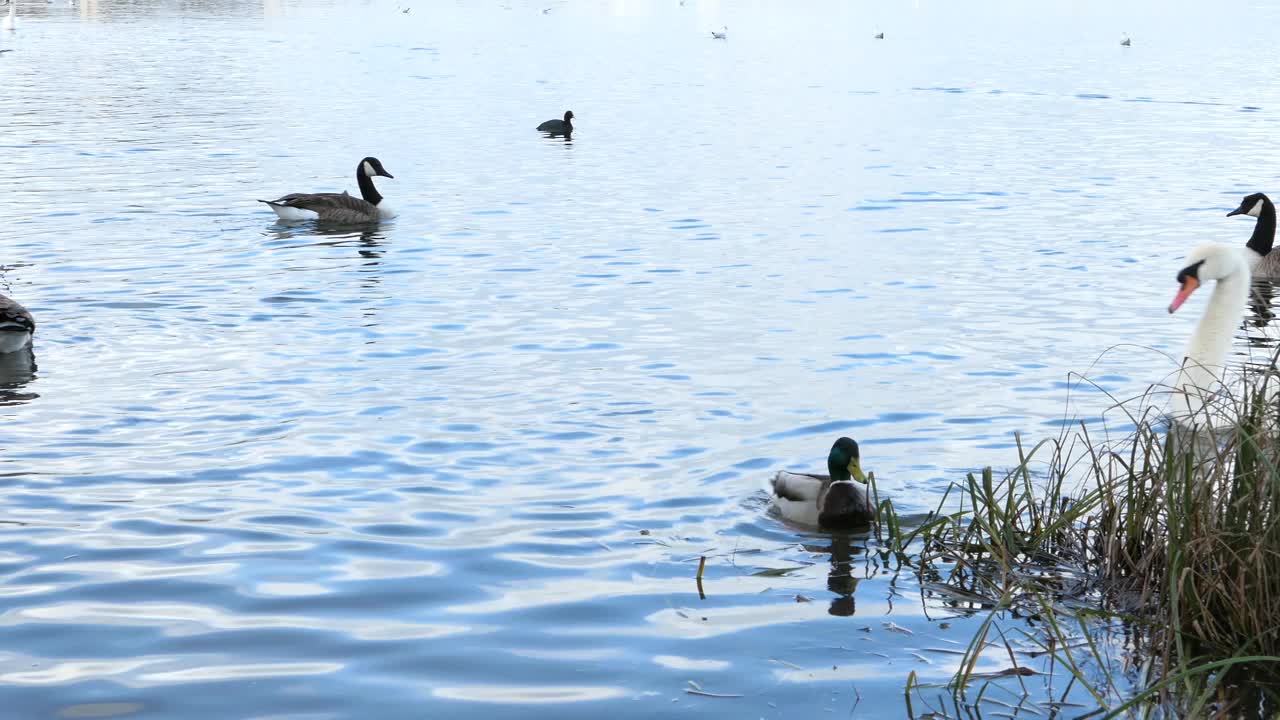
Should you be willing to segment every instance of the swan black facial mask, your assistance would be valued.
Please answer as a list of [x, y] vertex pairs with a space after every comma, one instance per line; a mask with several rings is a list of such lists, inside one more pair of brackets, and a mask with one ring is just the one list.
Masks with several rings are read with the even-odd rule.
[[1181, 286], [1178, 292], [1168, 308], [1168, 312], [1172, 315], [1201, 284], [1198, 275], [1199, 269], [1206, 261], [1202, 260], [1186, 267], [1178, 273], [1177, 279]]

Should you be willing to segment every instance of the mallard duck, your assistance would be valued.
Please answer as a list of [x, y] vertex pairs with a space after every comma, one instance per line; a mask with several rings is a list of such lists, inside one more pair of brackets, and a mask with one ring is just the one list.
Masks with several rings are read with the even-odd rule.
[[570, 135], [573, 131], [572, 119], [575, 117], [573, 111], [566, 111], [563, 116], [563, 120], [555, 119], [549, 120], [542, 123], [536, 128], [537, 131], [544, 132], [554, 135]]
[[783, 517], [793, 522], [829, 528], [843, 528], [868, 525], [874, 515], [866, 484], [867, 480], [860, 467], [860, 456], [858, 444], [848, 437], [841, 437], [833, 445], [827, 459], [829, 475], [779, 471], [772, 481], [774, 503]]
[[358, 223], [373, 222], [394, 217], [395, 213], [382, 203], [383, 199], [374, 186], [372, 177], [377, 176], [393, 178], [376, 157], [365, 157], [357, 167], [357, 181], [361, 194], [359, 199], [345, 192], [341, 193], [293, 193], [274, 200], [258, 200], [269, 206], [282, 221], [315, 220], [338, 223]]

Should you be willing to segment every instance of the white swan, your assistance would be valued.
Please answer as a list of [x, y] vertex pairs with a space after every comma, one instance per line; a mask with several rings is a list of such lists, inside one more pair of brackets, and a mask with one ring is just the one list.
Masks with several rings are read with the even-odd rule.
[[290, 221], [315, 220], [338, 223], [366, 223], [394, 217], [395, 213], [382, 203], [383, 198], [376, 189], [372, 180], [373, 176], [393, 178], [376, 157], [365, 157], [358, 165], [356, 175], [361, 198], [353, 197], [346, 193], [295, 193], [283, 196], [275, 200], [258, 200], [269, 206], [281, 220]]
[[829, 475], [825, 475], [779, 471], [772, 481], [774, 505], [785, 519], [802, 524], [827, 528], [841, 528], [864, 527], [872, 521], [873, 513], [864, 475], [860, 467], [860, 453], [856, 441], [842, 436], [832, 446], [827, 461]]
[[1185, 424], [1204, 419], [1204, 408], [1222, 386], [1227, 356], [1231, 348], [1235, 331], [1243, 316], [1250, 291], [1251, 275], [1245, 255], [1221, 244], [1205, 244], [1192, 249], [1177, 277], [1180, 288], [1167, 310], [1172, 314], [1204, 283], [1216, 281], [1210, 300], [1190, 340], [1174, 385], [1174, 419]]
[[16, 352], [28, 346], [31, 342], [35, 327], [35, 322], [31, 314], [20, 304], [4, 295], [0, 295], [0, 354]]
[[7, 30], [15, 30], [18, 26], [18, 20], [16, 14], [16, 0], [10, 0], [9, 5], [9, 11], [6, 17], [0, 23], [0, 28]]
[[1257, 219], [1253, 233], [1246, 246], [1245, 255], [1253, 278], [1280, 278], [1280, 254], [1272, 252], [1276, 226], [1276, 213], [1274, 205], [1264, 193], [1255, 193], [1245, 197], [1238, 208], [1230, 212], [1227, 216], [1246, 215]]
[[724, 26], [722, 32], [711, 31], [712, 39], [727, 40], [727, 26]]

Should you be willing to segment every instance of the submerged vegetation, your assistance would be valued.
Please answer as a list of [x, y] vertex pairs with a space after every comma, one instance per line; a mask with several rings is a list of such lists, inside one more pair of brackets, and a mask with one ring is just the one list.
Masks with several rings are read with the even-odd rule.
[[[1274, 717], [1280, 710], [1280, 406], [1280, 376], [1273, 362], [1268, 369], [1251, 371], [1245, 391], [1216, 405], [1214, 415], [1232, 418], [1211, 431], [1164, 422], [1155, 394], [1117, 405], [1125, 420], [1113, 439], [1105, 427], [1082, 423], [1030, 448], [1018, 443], [1018, 466], [999, 476], [989, 468], [952, 485], [936, 510], [908, 529], [889, 500], [877, 499], [876, 531], [888, 560], [913, 569], [925, 591], [986, 616], [951, 681], [943, 688], [923, 686], [907, 678], [907, 709], [915, 717], [962, 717], [973, 713], [989, 687], [991, 676], [973, 672], [980, 656], [996, 652], [1012, 661], [1016, 699], [1058, 715], [1069, 709], [1073, 717]], [[1067, 688], [1022, 680], [1033, 672], [1018, 666], [1018, 656], [1047, 658], [1077, 693], [1082, 685], [1098, 709], [1063, 707]], [[1000, 622], [1011, 614], [1033, 622], [1006, 633]], [[938, 709], [939, 696], [952, 708]]]

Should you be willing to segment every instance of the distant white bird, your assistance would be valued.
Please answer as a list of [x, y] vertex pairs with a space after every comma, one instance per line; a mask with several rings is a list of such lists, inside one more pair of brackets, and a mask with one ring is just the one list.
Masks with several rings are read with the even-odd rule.
[[722, 32], [711, 31], [712, 39], [727, 40], [727, 26], [724, 26]]
[[885, 39], [885, 35], [882, 31], [874, 36], [874, 39]]
[[1120, 44], [1125, 47], [1131, 47], [1131, 41], [1129, 37], [1125, 34]]
[[550, 13], [552, 9], [551, 7], [547, 7], [547, 8], [542, 9], [541, 13], [545, 15]]
[[15, 0], [10, 0], [9, 5], [9, 13], [0, 23], [0, 28], [7, 30], [15, 30], [18, 26], [18, 20], [16, 16], [16, 4]]

